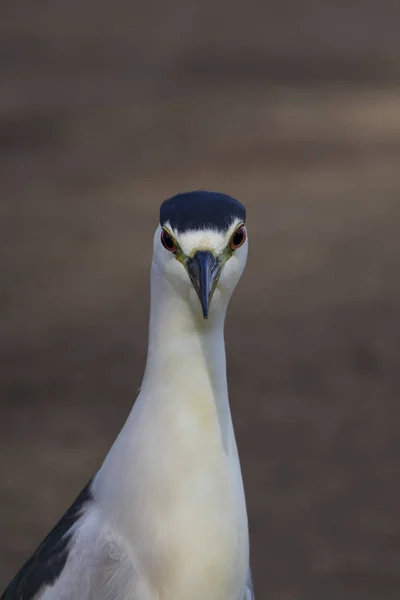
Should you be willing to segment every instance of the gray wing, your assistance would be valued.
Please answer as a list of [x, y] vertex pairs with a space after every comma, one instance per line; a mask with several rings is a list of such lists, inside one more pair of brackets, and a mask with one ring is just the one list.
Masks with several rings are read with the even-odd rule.
[[42, 587], [52, 585], [57, 580], [64, 568], [68, 557], [69, 551], [68, 545], [71, 538], [71, 528], [80, 517], [86, 504], [93, 499], [91, 492], [91, 482], [89, 482], [75, 501], [17, 574], [1, 596], [0, 600], [33, 600]]
[[246, 590], [244, 600], [255, 600], [254, 590], [252, 576], [250, 566], [249, 568], [248, 577], [246, 586]]

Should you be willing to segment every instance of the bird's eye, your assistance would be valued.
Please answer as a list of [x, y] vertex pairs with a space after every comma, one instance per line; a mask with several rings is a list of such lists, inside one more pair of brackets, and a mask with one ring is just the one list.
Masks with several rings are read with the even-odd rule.
[[230, 241], [230, 246], [231, 250], [235, 250], [241, 246], [242, 246], [246, 239], [246, 230], [244, 226], [242, 224], [235, 232], [232, 237]]
[[173, 253], [176, 253], [177, 247], [172, 237], [164, 230], [162, 230], [161, 237], [161, 241], [164, 247], [169, 251]]

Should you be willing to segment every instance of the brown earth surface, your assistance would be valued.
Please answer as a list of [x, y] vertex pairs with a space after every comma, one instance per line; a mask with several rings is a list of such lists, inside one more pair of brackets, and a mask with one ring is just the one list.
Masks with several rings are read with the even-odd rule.
[[148, 284], [152, 240], [160, 201], [176, 192], [196, 188], [218, 189], [238, 197], [247, 205], [250, 248], [248, 267], [230, 308], [226, 335], [231, 402], [246, 486], [252, 544], [252, 562], [258, 600], [397, 600], [400, 595], [400, 371], [398, 342], [400, 326], [400, 46], [398, 1], [313, 2], [227, 3], [153, 0], [140, 7], [129, 2], [37, 2], [3, 3], [0, 24], [0, 273], [0, 436], [0, 588], [5, 585], [97, 469], [130, 410], [143, 372], [147, 344]]

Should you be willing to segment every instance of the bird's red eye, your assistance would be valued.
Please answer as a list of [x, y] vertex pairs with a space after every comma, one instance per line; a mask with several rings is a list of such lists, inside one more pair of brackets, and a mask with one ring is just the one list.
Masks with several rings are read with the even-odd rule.
[[242, 224], [235, 232], [232, 237], [230, 241], [230, 246], [231, 250], [235, 250], [241, 246], [242, 246], [246, 239], [246, 230], [245, 228]]
[[162, 230], [161, 237], [161, 241], [164, 247], [169, 251], [173, 253], [175, 253], [177, 249], [177, 247], [172, 237], [164, 230]]

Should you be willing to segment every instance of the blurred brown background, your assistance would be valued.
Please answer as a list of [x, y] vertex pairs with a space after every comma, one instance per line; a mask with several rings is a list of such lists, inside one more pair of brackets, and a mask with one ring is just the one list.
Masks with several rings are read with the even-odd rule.
[[130, 410], [141, 380], [147, 343], [148, 285], [152, 238], [160, 201], [176, 192], [200, 187], [232, 193], [247, 205], [251, 250], [247, 271], [232, 303], [227, 328], [231, 399], [246, 484], [252, 542], [252, 560], [258, 600], [392, 600], [400, 596], [400, 410], [399, 330], [400, 204], [400, 5], [398, 0], [302, 0], [234, 2], [226, 0], [79, 1], [2, 1], [0, 23], [0, 230], [1, 244], [0, 399], [0, 589], [7, 582], [97, 469]]

